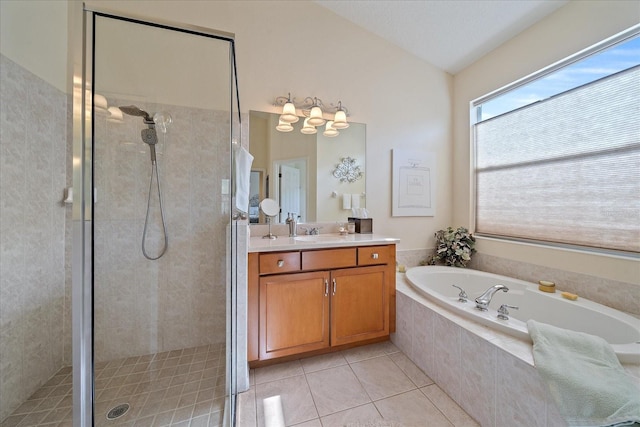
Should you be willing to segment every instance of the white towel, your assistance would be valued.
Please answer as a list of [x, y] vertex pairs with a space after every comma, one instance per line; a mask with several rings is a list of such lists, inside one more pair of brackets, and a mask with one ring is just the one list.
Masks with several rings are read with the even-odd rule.
[[250, 188], [250, 182], [251, 168], [254, 157], [244, 148], [238, 144], [233, 144], [233, 159], [234, 157], [233, 168], [234, 188], [235, 204], [236, 208], [242, 212], [248, 212]]
[[346, 210], [351, 209], [352, 197], [352, 195], [350, 194], [345, 193], [344, 195], [343, 193], [343, 204], [342, 208]]
[[360, 194], [352, 194], [351, 197], [351, 207], [354, 208], [360, 208]]
[[611, 346], [602, 338], [584, 333], [567, 330], [530, 320], [526, 323], [533, 342], [533, 353], [535, 366], [548, 388], [561, 414], [570, 426], [627, 426], [640, 422], [640, 392], [628, 377], [625, 370], [620, 364]]

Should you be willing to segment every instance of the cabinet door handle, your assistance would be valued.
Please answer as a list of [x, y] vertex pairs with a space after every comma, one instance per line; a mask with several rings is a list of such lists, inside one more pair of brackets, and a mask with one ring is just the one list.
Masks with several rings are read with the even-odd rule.
[[277, 262], [277, 266], [280, 267], [280, 268], [284, 266], [284, 260], [278, 260]]
[[325, 284], [325, 291], [324, 295], [325, 297], [328, 296], [329, 290], [329, 284], [327, 279], [326, 278], [324, 282]]
[[372, 253], [372, 259], [378, 259], [379, 257], [378, 253]]
[[335, 295], [336, 293], [336, 279], [334, 279], [336, 278], [332, 279], [333, 290], [332, 295]]

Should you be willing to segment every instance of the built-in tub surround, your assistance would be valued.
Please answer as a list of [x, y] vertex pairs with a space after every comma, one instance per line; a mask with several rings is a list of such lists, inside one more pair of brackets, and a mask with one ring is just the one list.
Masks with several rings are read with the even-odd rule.
[[[610, 308], [582, 298], [573, 301], [563, 298], [559, 292], [555, 293], [542, 292], [532, 283], [480, 271], [438, 266], [426, 266], [411, 268], [406, 275], [408, 282], [419, 292], [445, 308], [479, 323], [504, 332], [519, 339], [530, 340], [527, 328], [526, 321], [531, 319], [563, 328], [600, 336], [610, 343], [621, 362], [640, 364], [640, 320]], [[477, 310], [477, 297], [490, 288], [501, 285], [507, 292], [495, 293], [487, 311]], [[508, 319], [499, 319], [496, 312], [503, 303], [514, 308], [508, 308]], [[454, 285], [464, 289], [469, 299], [465, 302], [459, 301], [459, 290]]]
[[[398, 274], [396, 279], [397, 331], [391, 338], [394, 343], [468, 413], [484, 427], [522, 425], [537, 427], [566, 426], [541, 379], [534, 367], [531, 343], [494, 330], [449, 311], [420, 294], [407, 282], [404, 274]], [[635, 384], [640, 385], [640, 365], [623, 364]]]
[[67, 210], [61, 202], [64, 188], [67, 183], [67, 114], [68, 96], [3, 55], [0, 56], [0, 201], [0, 322], [0, 420], [2, 420], [61, 368], [70, 363], [71, 353], [64, 345], [71, 333], [70, 329], [65, 330], [65, 315], [71, 312], [65, 309], [65, 216]]
[[526, 281], [536, 283], [540, 280], [549, 280], [555, 282], [557, 288], [573, 293], [590, 300], [636, 316], [640, 316], [640, 285], [603, 278], [585, 274], [572, 272], [524, 262], [517, 261], [476, 252], [473, 258], [470, 267], [474, 269], [515, 278]]
[[[549, 280], [555, 282], [557, 288], [573, 293], [590, 300], [635, 316], [640, 318], [640, 285], [632, 283], [623, 282], [549, 267], [485, 254], [478, 251], [473, 257], [467, 268], [506, 276], [530, 282], [536, 283], [540, 280]], [[414, 250], [398, 250], [397, 255], [398, 263], [408, 268], [417, 266], [433, 253], [433, 249], [418, 249]]]

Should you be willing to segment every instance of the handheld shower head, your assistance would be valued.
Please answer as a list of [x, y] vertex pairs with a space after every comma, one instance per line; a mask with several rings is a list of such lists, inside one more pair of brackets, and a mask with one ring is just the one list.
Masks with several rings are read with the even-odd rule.
[[122, 112], [128, 115], [142, 117], [146, 124], [148, 121], [153, 123], [153, 119], [151, 117], [147, 112], [142, 110], [136, 106], [134, 105], [130, 105], [128, 106], [122, 106], [118, 107]]
[[128, 106], [122, 106], [118, 107], [122, 112], [128, 115], [142, 117], [145, 124], [147, 124], [148, 128], [142, 129], [141, 134], [142, 141], [150, 146], [151, 163], [156, 164], [156, 153], [155, 146], [158, 142], [157, 131], [156, 133], [154, 119], [146, 112], [134, 105], [130, 105]]

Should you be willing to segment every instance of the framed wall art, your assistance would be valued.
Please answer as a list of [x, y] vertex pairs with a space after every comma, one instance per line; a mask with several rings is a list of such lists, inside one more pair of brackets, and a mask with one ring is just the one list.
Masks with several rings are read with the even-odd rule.
[[392, 216], [435, 216], [435, 207], [436, 154], [432, 152], [416, 150], [392, 149], [393, 177], [392, 202]]

